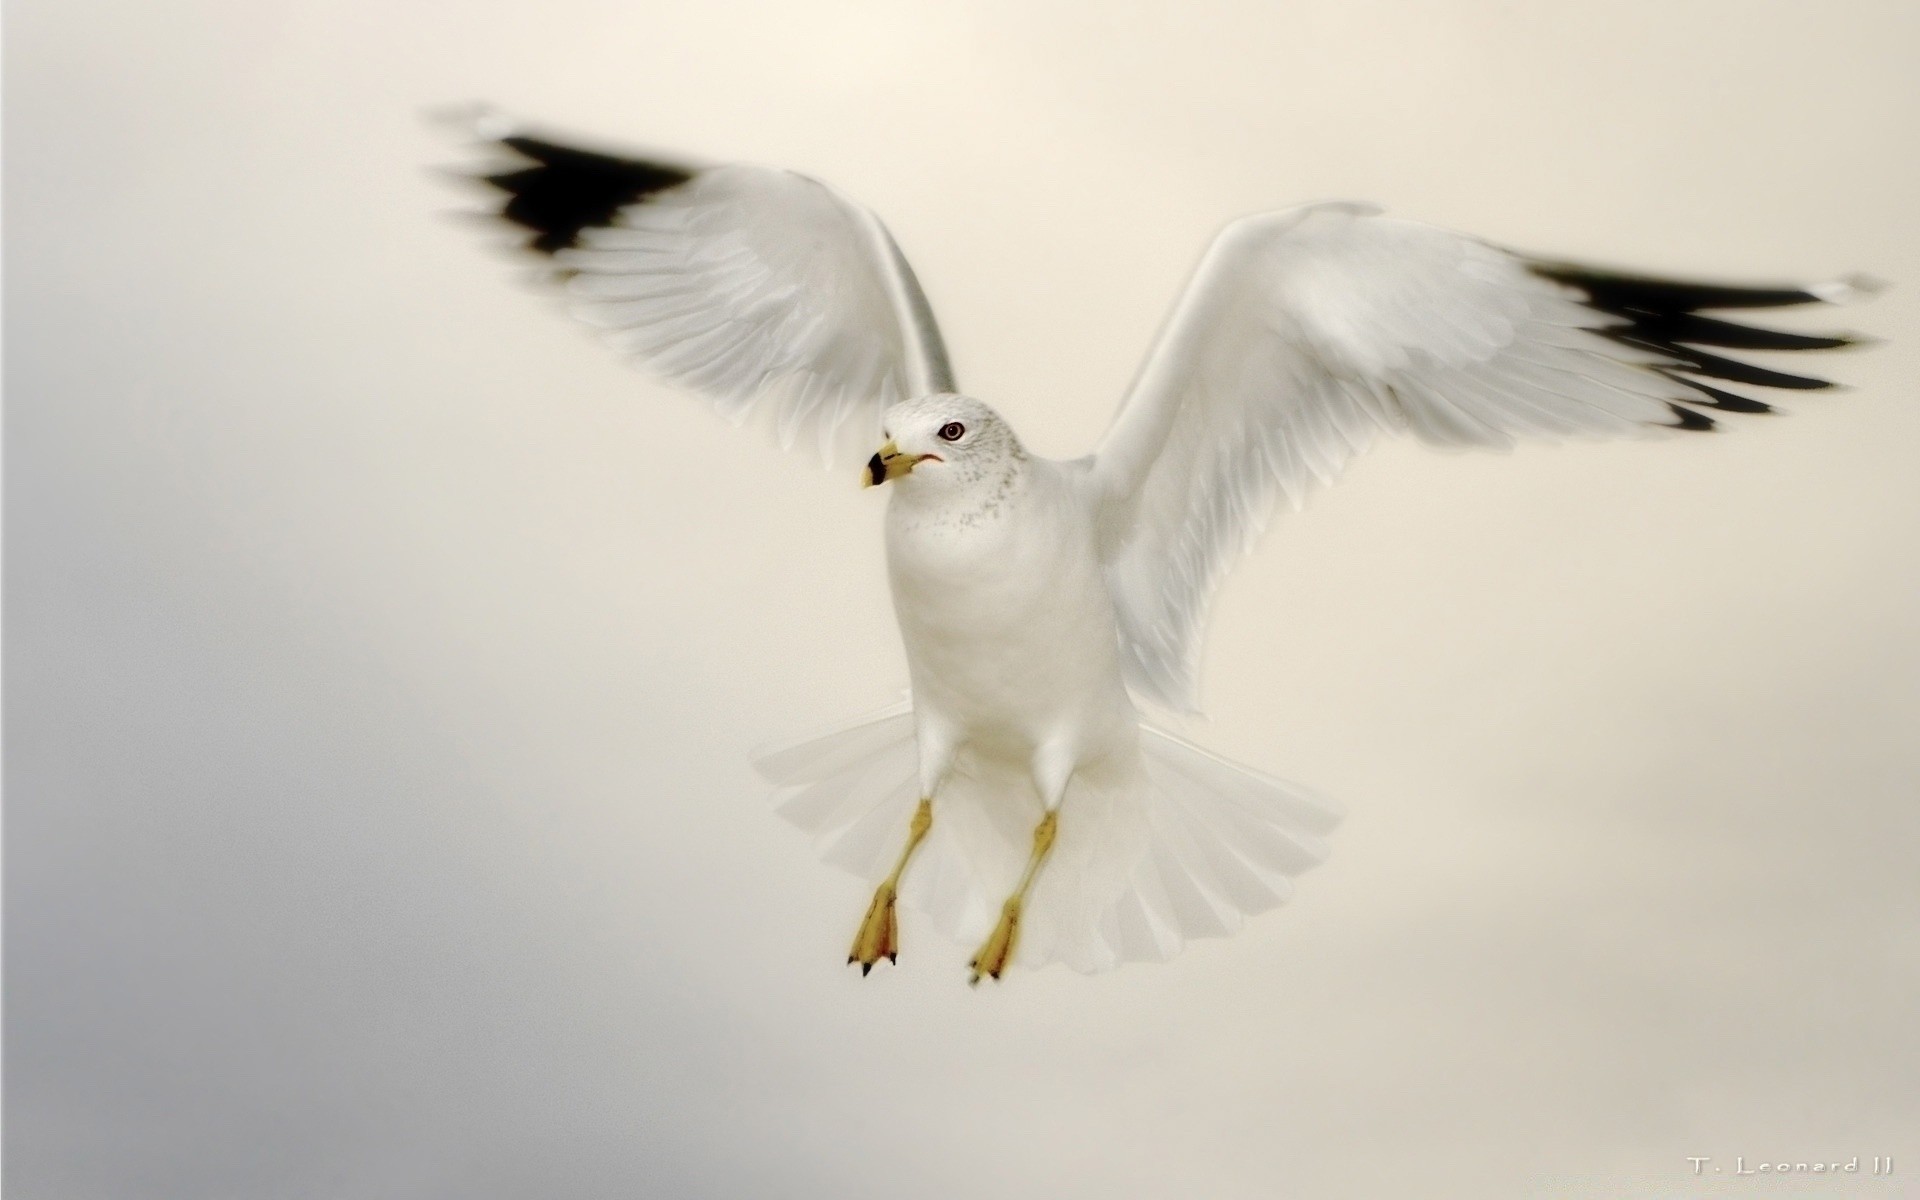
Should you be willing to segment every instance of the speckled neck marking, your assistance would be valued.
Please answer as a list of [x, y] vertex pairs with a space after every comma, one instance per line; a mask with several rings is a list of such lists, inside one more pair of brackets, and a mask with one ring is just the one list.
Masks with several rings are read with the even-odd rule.
[[938, 489], [902, 488], [895, 501], [911, 507], [916, 524], [930, 528], [971, 529], [996, 521], [1005, 513], [1028, 479], [1029, 456], [1018, 441], [1007, 435], [1005, 446], [986, 463], [976, 456], [952, 464], [959, 477]]

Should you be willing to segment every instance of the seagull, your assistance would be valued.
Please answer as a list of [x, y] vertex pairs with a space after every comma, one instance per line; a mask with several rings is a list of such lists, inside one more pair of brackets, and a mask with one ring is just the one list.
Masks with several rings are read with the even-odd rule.
[[883, 531], [888, 577], [909, 676], [908, 699], [759, 758], [783, 814], [815, 837], [822, 856], [865, 877], [875, 890], [848, 953], [863, 975], [882, 959], [897, 963], [903, 903], [974, 952], [970, 981], [1057, 961], [1086, 972], [1170, 958], [1191, 940], [1229, 934], [1289, 897], [1293, 879], [1322, 860], [1341, 809], [1321, 795], [1211, 754], [1141, 712], [1195, 713], [1202, 632], [1212, 594], [1282, 502], [1295, 510], [1381, 435], [1406, 435], [1433, 446], [1507, 449], [1520, 441], [1672, 436], [1716, 429], [1717, 418], [1770, 412], [1754, 390], [1815, 391], [1832, 385], [1722, 353], [1832, 350], [1860, 339], [1773, 330], [1706, 314], [1846, 301], [1874, 288], [1863, 276], [1806, 285], [1741, 286], [1657, 278], [1542, 258], [1348, 202], [1317, 203], [1233, 219], [1213, 238], [1093, 453], [1062, 462], [1032, 454], [998, 410], [961, 391], [927, 297], [896, 241], [873, 213], [821, 181], [789, 169], [592, 149], [478, 108], [457, 117], [478, 161], [465, 169], [572, 314], [653, 375], [698, 394], [734, 424], [764, 424], [783, 447], [810, 445], [828, 462], [865, 460], [860, 482], [890, 489]]

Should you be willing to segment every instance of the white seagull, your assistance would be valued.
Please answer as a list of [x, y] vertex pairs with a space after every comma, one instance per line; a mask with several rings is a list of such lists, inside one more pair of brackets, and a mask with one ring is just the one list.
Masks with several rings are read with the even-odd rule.
[[1818, 390], [1828, 382], [1736, 361], [1719, 350], [1822, 350], [1855, 340], [1758, 329], [1701, 313], [1842, 301], [1871, 286], [1860, 278], [1803, 286], [1749, 287], [1670, 281], [1540, 259], [1354, 203], [1318, 203], [1233, 220], [1213, 240], [1094, 453], [1065, 462], [1032, 455], [998, 411], [959, 390], [928, 301], [901, 251], [877, 217], [820, 181], [785, 169], [598, 152], [548, 139], [484, 110], [464, 120], [488, 159], [476, 172], [577, 316], [650, 371], [700, 394], [734, 423], [764, 418], [784, 445], [867, 453], [864, 482], [893, 485], [884, 525], [888, 573], [910, 677], [909, 701], [760, 759], [787, 817], [816, 836], [824, 858], [865, 875], [877, 888], [849, 953], [863, 971], [898, 954], [901, 899], [976, 951], [971, 979], [1058, 960], [1085, 972], [1173, 956], [1189, 939], [1227, 934], [1289, 896], [1292, 878], [1322, 860], [1339, 809], [1311, 792], [1226, 761], [1146, 721], [1138, 702], [1192, 712], [1205, 607], [1227, 567], [1252, 544], [1278, 500], [1297, 508], [1380, 434], [1409, 434], [1432, 445], [1508, 448], [1517, 440], [1647, 436], [1714, 428], [1717, 413], [1768, 412], [1746, 389]]

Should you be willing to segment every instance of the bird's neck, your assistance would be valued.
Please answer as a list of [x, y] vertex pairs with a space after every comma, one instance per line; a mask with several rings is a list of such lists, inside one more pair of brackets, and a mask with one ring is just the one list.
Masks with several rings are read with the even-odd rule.
[[973, 474], [932, 481], [910, 475], [898, 482], [889, 506], [890, 519], [896, 523], [932, 529], [983, 530], [1002, 521], [1024, 501], [1033, 484], [1034, 463], [1023, 451], [1018, 451]]

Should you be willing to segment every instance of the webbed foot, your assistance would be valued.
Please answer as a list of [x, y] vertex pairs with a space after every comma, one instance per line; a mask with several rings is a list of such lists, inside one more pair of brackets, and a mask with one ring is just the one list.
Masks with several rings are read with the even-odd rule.
[[976, 987], [983, 975], [998, 980], [1009, 962], [1017, 945], [1023, 896], [1016, 894], [1005, 902], [998, 923], [970, 962], [972, 973], [969, 984]]
[[849, 964], [859, 962], [863, 976], [870, 972], [874, 964], [884, 957], [890, 962], [897, 962], [899, 934], [896, 910], [897, 890], [893, 879], [889, 878], [878, 887], [854, 941], [847, 960]]

